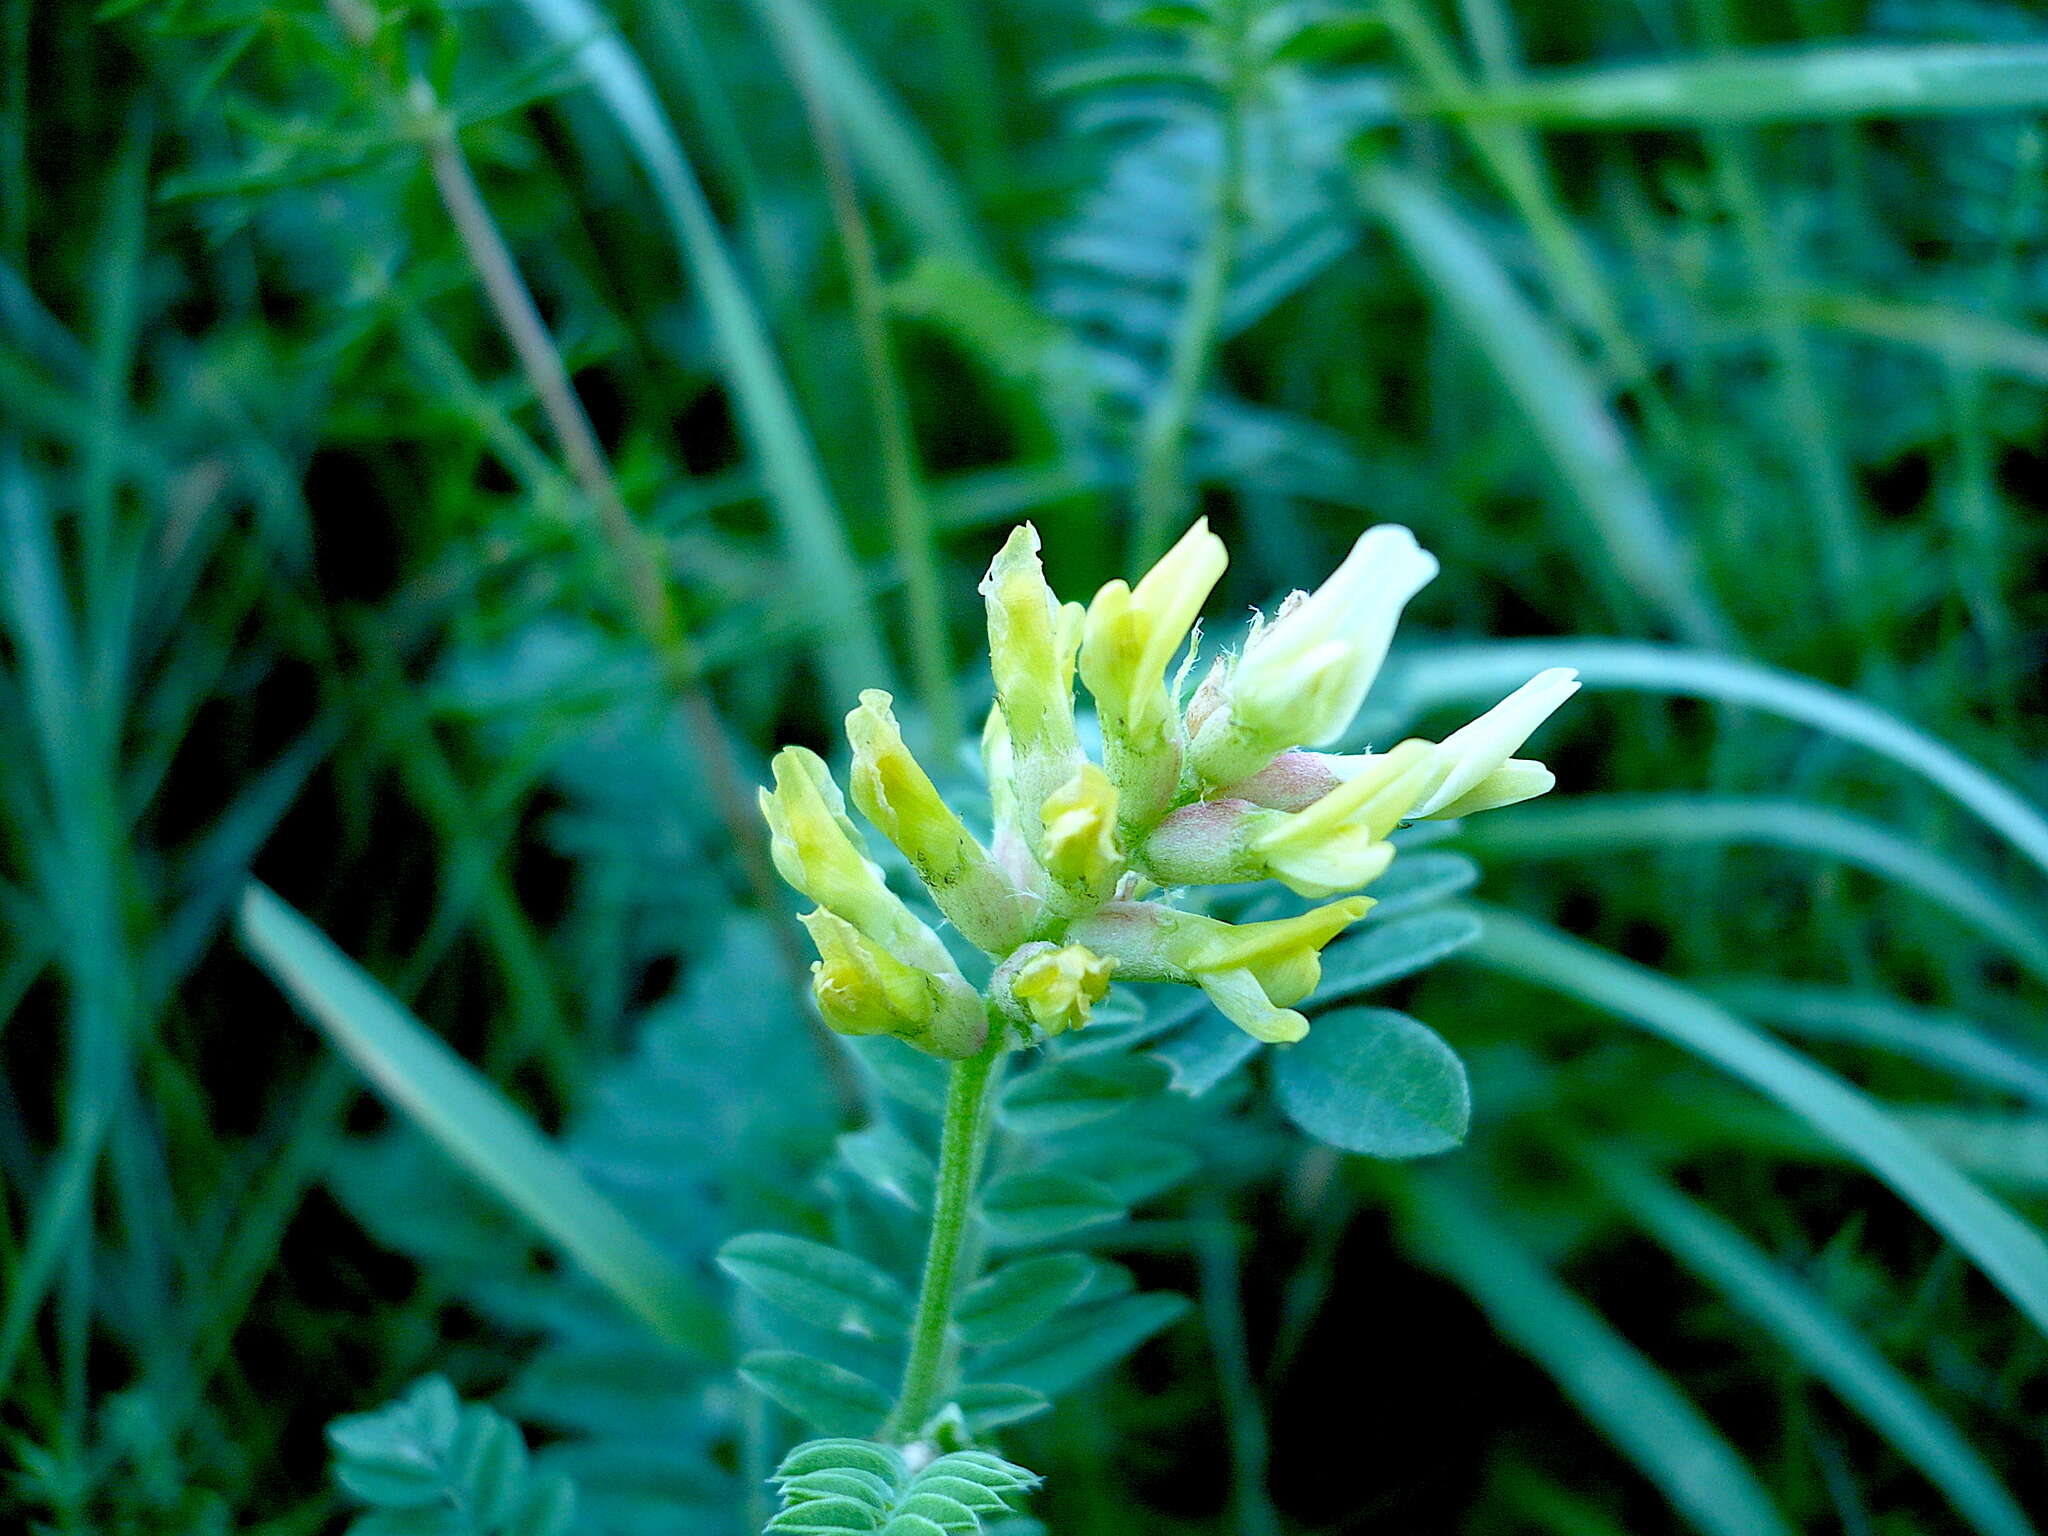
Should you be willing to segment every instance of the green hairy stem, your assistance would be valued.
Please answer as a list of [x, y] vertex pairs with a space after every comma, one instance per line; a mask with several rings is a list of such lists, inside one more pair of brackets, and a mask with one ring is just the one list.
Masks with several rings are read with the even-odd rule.
[[986, 1110], [996, 1066], [1004, 1049], [1004, 1028], [1000, 1021], [992, 1021], [989, 1043], [978, 1055], [951, 1064], [941, 1135], [936, 1186], [929, 1240], [910, 1335], [910, 1346], [896, 1402], [879, 1436], [886, 1442], [913, 1438], [938, 1406], [949, 1362], [953, 1305], [959, 1286], [962, 1254], [987, 1137]]

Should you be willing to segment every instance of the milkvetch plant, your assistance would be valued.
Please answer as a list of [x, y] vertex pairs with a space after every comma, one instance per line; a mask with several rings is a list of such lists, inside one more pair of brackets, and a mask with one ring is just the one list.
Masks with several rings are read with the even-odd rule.
[[[1405, 527], [1371, 528], [1317, 591], [1294, 593], [1190, 687], [1200, 649], [1199, 616], [1228, 562], [1223, 542], [1200, 520], [1133, 586], [1111, 580], [1087, 606], [1061, 601], [1046, 582], [1035, 528], [1014, 529], [983, 580], [995, 700], [981, 737], [992, 819], [984, 840], [947, 801], [905, 745], [887, 692], [867, 690], [847, 718], [850, 797], [866, 821], [901, 853], [942, 920], [984, 958], [971, 969], [887, 883], [825, 762], [803, 747], [784, 748], [760, 797], [777, 870], [817, 907], [801, 918], [818, 948], [811, 988], [822, 1020], [844, 1035], [890, 1036], [949, 1064], [925, 1258], [900, 1387], [877, 1432], [912, 1468], [971, 1442], [976, 1420], [1002, 1422], [998, 1399], [956, 1392], [954, 1304], [976, 1256], [971, 1207], [988, 1137], [987, 1106], [1004, 1057], [1084, 1030], [1115, 981], [1191, 986], [1252, 1041], [1287, 1047], [1310, 1033], [1299, 1006], [1317, 990], [1325, 948], [1376, 904], [1364, 893], [1396, 860], [1392, 833], [1406, 821], [1455, 818], [1542, 795], [1554, 782], [1545, 766], [1514, 754], [1579, 685], [1571, 669], [1549, 669], [1442, 742], [1407, 739], [1378, 752], [1334, 753], [1380, 671], [1403, 608], [1438, 569]], [[1231, 922], [1182, 904], [1189, 889], [1271, 881], [1315, 904], [1265, 921]], [[865, 1383], [797, 1356], [758, 1363], [750, 1378], [790, 1402], [859, 1398]], [[799, 1254], [754, 1244], [727, 1259], [742, 1280], [809, 1268], [804, 1283], [845, 1291], [847, 1255]], [[882, 1488], [863, 1505], [834, 1513], [795, 1498], [770, 1529], [836, 1528], [899, 1530]], [[1103, 761], [1087, 756], [1076, 717], [1076, 677], [1094, 699]], [[856, 1473], [820, 1450], [803, 1464]]]

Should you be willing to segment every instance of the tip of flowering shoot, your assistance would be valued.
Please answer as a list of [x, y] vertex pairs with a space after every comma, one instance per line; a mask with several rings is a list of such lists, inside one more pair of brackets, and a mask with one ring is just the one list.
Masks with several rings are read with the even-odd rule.
[[[1407, 740], [1384, 752], [1346, 756], [1312, 751], [1346, 732], [1380, 669], [1405, 606], [1438, 569], [1405, 527], [1368, 528], [1325, 582], [1255, 621], [1238, 654], [1222, 656], [1184, 705], [1184, 684], [1201, 651], [1199, 617], [1229, 562], [1222, 541], [1200, 520], [1137, 582], [1108, 581], [1087, 608], [1061, 601], [1047, 580], [1034, 527], [1013, 529], [983, 578], [995, 699], [981, 743], [994, 828], [978, 839], [904, 744], [888, 693], [868, 689], [847, 719], [853, 805], [901, 851], [946, 919], [996, 962], [988, 1000], [1030, 1038], [1080, 1026], [1111, 977], [1199, 985], [1225, 1014], [1262, 1041], [1298, 1040], [1309, 1025], [1294, 1008], [1319, 982], [1321, 949], [1371, 905], [1363, 896], [1331, 902], [1289, 919], [1235, 926], [1172, 905], [1179, 888], [1272, 879], [1315, 901], [1370, 885], [1397, 856], [1390, 834], [1404, 821], [1463, 816], [1548, 792], [1555, 778], [1541, 763], [1513, 755], [1580, 684], [1570, 668], [1546, 671], [1442, 742]], [[818, 1004], [836, 1029], [892, 1033], [948, 1055], [977, 1034], [987, 1013], [938, 939], [884, 884], [823, 761], [794, 747], [779, 754], [761, 802], [777, 871], [822, 909], [806, 920], [819, 937]], [[1084, 753], [1074, 717], [1076, 673], [1094, 697], [1103, 747], [1100, 765]]]

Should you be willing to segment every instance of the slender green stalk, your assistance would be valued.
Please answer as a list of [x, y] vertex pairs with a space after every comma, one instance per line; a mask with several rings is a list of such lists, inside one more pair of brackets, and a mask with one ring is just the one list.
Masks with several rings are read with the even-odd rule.
[[1143, 569], [1164, 552], [1177, 524], [1183, 520], [1189, 495], [1185, 472], [1186, 439], [1196, 405], [1216, 347], [1241, 223], [1246, 120], [1250, 88], [1244, 0], [1226, 0], [1219, 17], [1226, 54], [1227, 84], [1221, 117], [1222, 151], [1211, 222], [1173, 340], [1166, 378], [1150, 403], [1140, 428], [1134, 498], [1136, 514], [1132, 543], [1133, 567]]
[[1270, 1441], [1265, 1412], [1253, 1376], [1243, 1315], [1241, 1231], [1219, 1197], [1211, 1195], [1201, 1201], [1203, 1233], [1198, 1245], [1201, 1314], [1218, 1374], [1227, 1428], [1232, 1471], [1233, 1526], [1240, 1536], [1278, 1536], [1283, 1526], [1269, 1491]]
[[780, 22], [781, 7], [771, 6], [783, 52], [801, 97], [823, 168], [847, 269], [853, 308], [879, 437], [880, 461], [894, 544], [903, 568], [909, 603], [910, 638], [919, 689], [929, 714], [925, 736], [949, 763], [965, 731], [947, 640], [936, 533], [885, 312], [872, 232], [862, 207], [840, 126], [818, 80], [815, 64], [799, 31]]
[[904, 1440], [914, 1436], [938, 1406], [950, 1358], [952, 1311], [960, 1280], [960, 1263], [986, 1140], [986, 1110], [993, 1070], [1003, 1051], [1004, 1026], [992, 1018], [990, 1041], [980, 1054], [951, 1066], [942, 1126], [930, 1235], [910, 1336], [910, 1345], [898, 1398], [881, 1432], [884, 1440]]
[[[626, 582], [633, 618], [659, 661], [682, 714], [715, 808], [732, 837], [748, 882], [765, 910], [775, 911], [781, 903], [774, 877], [766, 862], [722, 723], [697, 679], [697, 661], [659, 563], [622, 500], [598, 439], [575, 393], [565, 365], [470, 172], [455, 134], [423, 77], [411, 81], [413, 103], [424, 127], [430, 169], [444, 204], [500, 322], [538, 396], [576, 480], [593, 510]], [[785, 945], [783, 954], [794, 978], [804, 974], [800, 957]]]

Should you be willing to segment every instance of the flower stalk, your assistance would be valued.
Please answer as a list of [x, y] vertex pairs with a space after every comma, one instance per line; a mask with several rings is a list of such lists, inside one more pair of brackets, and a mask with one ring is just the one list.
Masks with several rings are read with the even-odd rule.
[[972, 1216], [972, 1201], [987, 1140], [987, 1108], [1003, 1047], [1001, 1030], [991, 1028], [987, 1045], [977, 1055], [952, 1063], [942, 1121], [935, 1194], [927, 1249], [912, 1321], [904, 1373], [895, 1403], [880, 1433], [883, 1440], [901, 1442], [915, 1438], [941, 1405], [953, 1355], [952, 1318], [954, 1303], [963, 1280], [961, 1260]]

